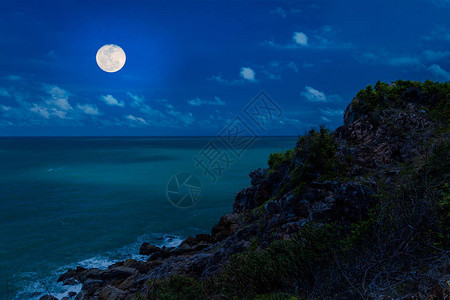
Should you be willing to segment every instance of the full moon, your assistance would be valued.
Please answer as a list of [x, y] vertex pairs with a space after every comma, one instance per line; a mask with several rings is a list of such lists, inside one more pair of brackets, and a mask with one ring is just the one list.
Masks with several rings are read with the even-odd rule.
[[111, 73], [119, 71], [124, 65], [126, 60], [126, 55], [122, 48], [116, 45], [112, 44], [108, 44], [101, 47], [98, 51], [96, 55], [96, 60], [98, 65], [103, 71]]

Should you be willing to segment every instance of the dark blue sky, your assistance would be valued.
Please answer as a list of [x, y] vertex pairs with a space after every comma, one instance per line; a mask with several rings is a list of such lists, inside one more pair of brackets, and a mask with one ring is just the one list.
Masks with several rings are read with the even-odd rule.
[[[450, 81], [450, 0], [308, 1], [67, 1], [3, 1], [0, 11], [0, 135], [215, 135], [238, 115], [252, 126], [243, 109], [261, 90], [265, 90], [283, 111], [281, 117], [273, 116], [265, 131], [256, 133], [270, 135], [296, 135], [321, 124], [334, 128], [342, 123], [342, 112], [358, 90], [378, 80], [389, 81], [398, 79]], [[97, 66], [94, 55], [101, 46], [112, 43], [122, 47], [128, 56], [124, 68], [116, 73], [106, 73]]]

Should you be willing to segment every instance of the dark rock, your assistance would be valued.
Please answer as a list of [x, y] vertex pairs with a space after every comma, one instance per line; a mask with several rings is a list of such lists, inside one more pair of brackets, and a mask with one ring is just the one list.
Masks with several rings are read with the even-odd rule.
[[186, 243], [179, 246], [173, 250], [172, 251], [173, 254], [177, 254], [178, 255], [193, 251], [193, 247], [192, 247]]
[[284, 163], [277, 164], [277, 170], [272, 170], [269, 172], [265, 169], [259, 169], [250, 173], [250, 177], [252, 178], [252, 185], [249, 187], [237, 193], [233, 206], [233, 212], [238, 213], [255, 208], [261, 205], [265, 202], [272, 196], [278, 192], [281, 185], [280, 181], [286, 174], [289, 171], [288, 166], [288, 162]]
[[71, 299], [73, 297], [76, 296], [76, 292], [69, 292], [68, 294]]
[[141, 263], [142, 262], [132, 259], [127, 259], [127, 260], [115, 263], [107, 268], [109, 269], [122, 266], [124, 267], [133, 268], [138, 268]]
[[97, 296], [100, 292], [102, 290], [100, 290], [104, 285], [105, 284], [103, 281], [94, 279], [87, 279], [83, 284], [82, 289], [82, 293], [81, 293], [76, 297], [80, 296], [83, 297], [84, 295]]
[[257, 206], [254, 203], [255, 196], [257, 188], [253, 186], [252, 186], [248, 188], [240, 191], [236, 194], [235, 200], [233, 206], [233, 212], [237, 213]]
[[134, 283], [136, 280], [140, 275], [139, 273], [136, 273], [123, 280], [119, 282], [115, 285], [118, 289], [123, 290], [125, 291], [130, 289], [134, 284]]
[[40, 300], [59, 300], [55, 297], [50, 295], [45, 295], [41, 297]]
[[239, 227], [239, 216], [236, 214], [230, 214], [222, 216], [218, 224], [213, 227], [212, 232], [212, 236], [214, 237], [215, 241], [216, 242], [220, 241], [230, 236], [236, 232]]
[[[357, 107], [347, 106], [344, 117], [344, 125], [336, 129], [333, 134], [336, 144], [336, 158], [339, 167], [344, 166], [341, 176], [334, 176], [335, 180], [320, 181], [321, 175], [329, 178], [327, 174], [320, 174], [318, 170], [311, 170], [300, 191], [295, 189], [292, 174], [293, 167], [302, 166], [306, 161], [303, 151], [294, 151], [294, 159], [288, 159], [273, 166], [269, 173], [267, 169], [258, 169], [250, 173], [251, 186], [236, 193], [232, 214], [224, 215], [212, 229], [211, 234], [202, 234], [187, 237], [177, 248], [157, 247], [148, 243], [143, 243], [138, 253], [150, 256], [146, 262], [128, 260], [114, 264], [106, 270], [77, 268], [68, 271], [58, 279], [65, 284], [83, 283], [82, 290], [76, 299], [132, 299], [135, 295], [146, 291], [145, 283], [150, 280], [180, 274], [202, 279], [212, 276], [226, 264], [232, 255], [247, 250], [251, 245], [261, 248], [268, 247], [275, 239], [288, 239], [309, 222], [320, 225], [324, 223], [336, 223], [345, 226], [352, 222], [364, 218], [375, 202], [373, 195], [382, 173], [385, 178], [385, 184], [391, 186], [396, 184], [396, 177], [400, 176], [402, 169], [400, 165], [423, 153], [421, 146], [429, 134], [428, 128], [434, 126], [426, 118], [428, 114], [421, 113], [418, 109], [424, 95], [417, 88], [410, 88], [403, 93], [400, 100], [405, 102], [405, 109], [390, 109], [369, 112]], [[385, 96], [378, 100], [388, 108], [390, 99]], [[355, 99], [354, 103], [359, 103], [360, 99]], [[254, 209], [263, 206], [264, 209]]]
[[201, 245], [210, 245], [213, 243], [214, 239], [211, 235], [207, 234], [199, 234], [194, 237], [190, 236], [184, 240], [181, 244], [182, 245], [186, 244], [190, 246]]
[[96, 273], [98, 272], [96, 272], [89, 277], [89, 275], [86, 276], [89, 278], [105, 280], [125, 278], [131, 275], [136, 272], [136, 269], [127, 267], [116, 267], [103, 271]]
[[285, 231], [288, 234], [292, 234], [298, 232], [300, 228], [306, 224], [305, 222], [291, 222], [283, 225], [282, 227]]
[[77, 284], [80, 282], [81, 282], [80, 274], [81, 274], [87, 271], [88, 269], [78, 266], [75, 270], [71, 269], [70, 269], [65, 273], [60, 276], [57, 281], [58, 282], [63, 282], [64, 285], [72, 285]]
[[70, 279], [65, 280], [63, 284], [64, 285], [76, 285], [80, 283], [76, 280], [72, 278], [68, 278]]
[[150, 259], [146, 262], [144, 262], [139, 265], [137, 269], [139, 273], [144, 274], [148, 274], [150, 271], [151, 270], [158, 266], [162, 264], [162, 261], [160, 260], [150, 260]]
[[139, 250], [139, 254], [144, 255], [150, 255], [156, 252], [160, 251], [160, 248], [146, 242], [142, 244]]
[[260, 184], [265, 178], [267, 174], [267, 169], [263, 168], [259, 168], [259, 169], [252, 171], [249, 175], [251, 179], [251, 184], [252, 186], [256, 186]]
[[264, 207], [265, 210], [267, 214], [272, 215], [279, 213], [281, 211], [281, 207], [280, 206], [277, 202], [273, 201], [269, 201]]
[[[352, 106], [353, 102], [347, 106], [347, 107], [344, 113], [344, 125], [348, 125], [356, 121], [359, 116], [353, 109]], [[353, 101], [357, 104], [360, 100], [356, 98]]]
[[173, 255], [171, 251], [175, 248], [173, 247], [168, 247], [164, 246], [157, 252], [152, 254], [149, 259], [150, 261], [167, 258]]
[[307, 201], [298, 201], [300, 202], [296, 202], [293, 208], [293, 211], [296, 216], [303, 217], [308, 217], [309, 215], [309, 203], [308, 205]]
[[126, 298], [126, 292], [115, 287], [108, 285], [102, 290], [99, 296], [99, 299], [110, 300], [122, 300]]
[[269, 199], [271, 195], [272, 188], [268, 182], [269, 181], [263, 180], [258, 187], [252, 186], [237, 193], [233, 207], [233, 212], [237, 213], [241, 212], [255, 208], [259, 206]]

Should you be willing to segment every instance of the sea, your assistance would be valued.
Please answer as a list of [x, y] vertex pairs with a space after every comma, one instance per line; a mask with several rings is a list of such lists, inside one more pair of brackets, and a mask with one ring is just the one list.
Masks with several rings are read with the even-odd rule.
[[115, 262], [129, 258], [143, 260], [147, 258], [139, 255], [139, 247], [144, 241], [160, 246], [178, 246], [186, 236], [209, 232], [223, 214], [231, 212], [236, 192], [250, 185], [249, 173], [257, 168], [266, 167], [269, 154], [293, 148], [298, 137], [242, 137], [239, 143], [218, 137], [15, 137], [11, 138], [0, 138], [0, 299], [38, 299], [48, 292], [60, 299], [72, 291], [79, 292], [81, 285], [65, 286], [56, 282], [58, 277], [70, 268], [78, 266], [104, 269]]

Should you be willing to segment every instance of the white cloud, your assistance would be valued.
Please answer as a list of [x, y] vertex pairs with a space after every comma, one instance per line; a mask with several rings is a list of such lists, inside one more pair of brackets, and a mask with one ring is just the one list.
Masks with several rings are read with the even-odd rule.
[[270, 14], [273, 14], [281, 16], [283, 18], [285, 18], [289, 15], [297, 15], [302, 12], [300, 9], [293, 8], [289, 9], [287, 9], [280, 7], [278, 7], [270, 11]]
[[262, 71], [269, 79], [274, 80], [281, 80], [281, 75], [272, 73], [272, 72], [265, 70]]
[[387, 64], [396, 67], [404, 67], [421, 65], [421, 57], [413, 55], [406, 54], [402, 55], [395, 54], [384, 51], [380, 51], [379, 55], [371, 52], [364, 53], [358, 57], [355, 57], [359, 62], [364, 63]]
[[322, 108], [320, 109], [322, 113], [322, 114], [328, 117], [343, 116], [344, 112], [343, 110], [337, 109]]
[[0, 127], [9, 126], [13, 126], [14, 124], [12, 122], [4, 120], [0, 120]]
[[287, 15], [285, 10], [281, 7], [277, 7], [277, 8], [269, 12], [272, 14], [276, 14], [279, 15], [283, 18], [286, 18]]
[[221, 84], [226, 85], [239, 85], [244, 84], [244, 81], [242, 79], [230, 80], [222, 78], [220, 75], [214, 75], [207, 79], [211, 80], [216, 81]]
[[63, 98], [60, 98], [52, 100], [47, 100], [46, 103], [49, 104], [53, 104], [62, 110], [66, 111], [71, 110], [73, 109], [71, 105], [69, 103], [67, 99]]
[[291, 69], [295, 72], [297, 73], [299, 71], [297, 65], [296, 66], [295, 62], [291, 61], [287, 64], [287, 67]]
[[437, 26], [425, 36], [422, 36], [423, 39], [428, 41], [433, 40], [445, 40], [449, 41], [450, 39], [450, 31], [447, 27], [443, 26]]
[[408, 56], [398, 56], [400, 57], [395, 57], [389, 58], [387, 62], [391, 65], [394, 66], [404, 66], [417, 65], [421, 63], [420, 59], [416, 57]]
[[50, 95], [51, 99], [46, 99], [40, 104], [35, 103], [29, 104], [25, 102], [21, 103], [30, 111], [38, 114], [46, 119], [50, 119], [50, 117], [56, 117], [62, 119], [68, 119], [67, 114], [68, 112], [73, 110], [73, 109], [68, 100], [69, 95], [71, 95], [69, 92], [55, 85], [43, 85], [44, 91]]
[[321, 116], [321, 119], [326, 122], [330, 122], [331, 120], [328, 118], [324, 116]]
[[221, 84], [228, 85], [241, 85], [245, 83], [246, 82], [258, 82], [255, 78], [255, 71], [252, 69], [248, 67], [242, 67], [240, 70], [240, 75], [242, 79], [238, 79], [230, 80], [222, 78], [222, 76], [218, 75], [214, 75], [207, 79], [211, 80], [216, 81]]
[[445, 6], [450, 4], [450, 0], [429, 0], [438, 7], [441, 8], [445, 7]]
[[164, 119], [166, 116], [160, 111], [156, 109], [154, 109], [148, 105], [143, 105], [139, 110], [143, 113], [150, 117], [153, 121], [161, 119]]
[[47, 57], [52, 59], [57, 57], [56, 51], [53, 49], [54, 50], [50, 50], [47, 54]]
[[194, 123], [195, 119], [192, 113], [191, 112], [183, 113], [182, 113], [178, 111], [170, 110], [166, 112], [171, 116], [175, 117], [177, 121], [181, 121], [183, 123], [187, 125], [190, 125]]
[[261, 73], [265, 75], [266, 78], [273, 80], [282, 80], [282, 76], [285, 72], [286, 70], [290, 70], [296, 72], [296, 74], [299, 70], [298, 67], [295, 62], [291, 61], [284, 61], [272, 60], [274, 61], [270, 61], [267, 65], [258, 67], [261, 71]]
[[364, 53], [360, 55], [354, 57], [361, 63], [385, 64], [396, 67], [415, 67], [426, 68], [425, 64], [438, 61], [450, 57], [450, 51], [432, 50], [426, 50], [421, 53], [412, 54], [408, 53], [400, 55], [391, 53], [386, 51], [381, 51], [377, 54], [370, 52]]
[[433, 64], [427, 69], [436, 76], [441, 78], [445, 80], [450, 80], [450, 72], [449, 72], [444, 69], [440, 67], [442, 66], [435, 64]]
[[305, 46], [308, 44], [308, 39], [306, 35], [302, 32], [294, 32], [293, 39], [295, 42], [296, 43], [300, 45]]
[[10, 96], [9, 92], [5, 89], [4, 88], [0, 88], [0, 96], [6, 97], [10, 97]]
[[111, 95], [102, 95], [100, 98], [108, 105], [113, 106], [124, 107], [124, 102], [118, 100]]
[[169, 104], [163, 105], [168, 109], [164, 112], [144, 104], [139, 110], [145, 115], [146, 124], [149, 124], [160, 127], [183, 128], [184, 126], [193, 124], [195, 120], [194, 115], [190, 112], [181, 112], [176, 110], [173, 105]]
[[58, 110], [54, 108], [51, 109], [51, 114], [58, 117], [58, 118], [62, 119], [66, 119], [66, 116], [67, 112]]
[[144, 98], [143, 96], [139, 96], [130, 92], [127, 92], [127, 95], [134, 101], [131, 104], [132, 107], [141, 107], [144, 102]]
[[100, 113], [98, 109], [95, 105], [87, 104], [77, 104], [77, 108], [83, 112], [84, 114], [91, 115], [100, 115]]
[[50, 106], [55, 106], [63, 111], [68, 111], [73, 109], [71, 105], [70, 105], [68, 101], [68, 97], [71, 96], [69, 92], [56, 86], [45, 86], [46, 91], [49, 93], [52, 99], [47, 100], [44, 102]]
[[249, 81], [255, 81], [255, 74], [254, 70], [248, 67], [242, 67], [240, 73], [241, 77]]
[[11, 75], [6, 76], [3, 78], [11, 81], [17, 81], [22, 80], [22, 77], [20, 76], [11, 74]]
[[[72, 107], [70, 100], [72, 93], [55, 85], [44, 84], [37, 82], [30, 83], [26, 81], [20, 83], [28, 88], [26, 93], [21, 93], [19, 89], [13, 87], [10, 89], [15, 91], [12, 96], [20, 106], [14, 107], [0, 105], [0, 111], [6, 117], [14, 120], [14, 124], [18, 126], [36, 126], [34, 125], [44, 126], [50, 124], [61, 126], [80, 126], [84, 118], [84, 114], [99, 115], [98, 110], [95, 105], [83, 104], [78, 103]], [[35, 99], [42, 99], [36, 101]]]
[[33, 112], [37, 113], [43, 117], [47, 119], [51, 118], [50, 117], [50, 113], [47, 108], [40, 106], [34, 103], [33, 104], [33, 105], [29, 110]]
[[272, 40], [266, 40], [261, 44], [273, 47], [278, 47], [282, 48], [283, 46], [277, 44]]
[[307, 86], [305, 86], [305, 91], [304, 91], [300, 94], [305, 97], [308, 101], [315, 102], [326, 102], [327, 100], [327, 98], [324, 93], [311, 87]]
[[427, 50], [423, 52], [425, 58], [430, 61], [436, 61], [445, 58], [450, 57], [450, 51], [439, 51], [431, 50]]
[[304, 32], [294, 32], [291, 38], [293, 40], [286, 44], [280, 44], [272, 40], [266, 40], [261, 44], [268, 46], [281, 49], [298, 49], [302, 48], [325, 49], [348, 49], [354, 47], [349, 43], [336, 39], [336, 35], [340, 32], [339, 29], [331, 26], [323, 26], [317, 30], [308, 31], [308, 35]]
[[[187, 101], [189, 105], [193, 106], [210, 105], [225, 105], [225, 102], [218, 97], [217, 96], [212, 100], [202, 100], [199, 98], [198, 97]], [[171, 108], [173, 107], [168, 107]]]
[[147, 124], [146, 120], [140, 117], [136, 117], [136, 116], [129, 114], [131, 115], [126, 116], [125, 118], [132, 121], [142, 124], [146, 125]]
[[269, 67], [275, 68], [280, 66], [280, 62], [275, 60], [270, 62], [269, 63]]

